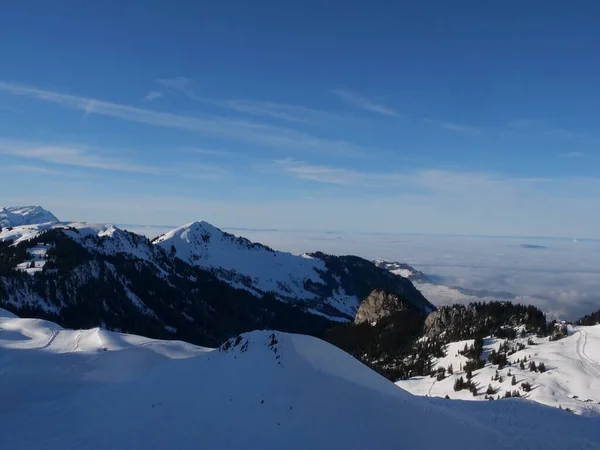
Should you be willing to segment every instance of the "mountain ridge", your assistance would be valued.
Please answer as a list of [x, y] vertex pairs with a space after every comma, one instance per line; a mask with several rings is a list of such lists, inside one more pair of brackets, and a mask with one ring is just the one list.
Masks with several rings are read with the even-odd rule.
[[47, 223], [59, 222], [58, 218], [51, 213], [40, 206], [0, 206], [0, 228]]
[[[224, 232], [206, 222], [194, 222], [174, 230], [167, 236], [152, 240], [112, 225], [55, 222], [4, 228], [0, 232], [0, 305], [20, 314], [35, 315], [75, 328], [102, 325], [109, 328], [162, 338], [178, 338], [205, 345], [216, 345], [232, 335], [253, 328], [270, 327], [295, 332], [320, 335], [336, 321], [351, 321], [362, 298], [376, 288], [398, 291], [412, 308], [429, 311], [435, 308], [406, 280], [392, 274], [359, 257], [326, 255], [322, 253], [295, 255], [276, 251], [266, 246]], [[205, 253], [190, 253], [194, 258], [185, 258], [184, 249], [193, 244], [192, 250], [201, 250]], [[268, 273], [273, 264], [277, 265], [281, 278]], [[260, 272], [250, 273], [242, 269], [249, 267]], [[181, 245], [173, 251], [174, 241]], [[241, 267], [229, 263], [244, 263]]]

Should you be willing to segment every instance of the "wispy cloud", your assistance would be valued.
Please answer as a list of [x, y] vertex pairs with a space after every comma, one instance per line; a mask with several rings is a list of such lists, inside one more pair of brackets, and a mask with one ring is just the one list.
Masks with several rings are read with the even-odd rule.
[[165, 95], [161, 92], [157, 91], [151, 91], [149, 92], [148, 92], [144, 98], [144, 99], [148, 101], [152, 101], [162, 97]]
[[391, 108], [387, 106], [350, 91], [342, 89], [332, 89], [330, 92], [345, 101], [359, 108], [372, 112], [387, 116], [400, 117], [400, 114]]
[[508, 125], [511, 128], [531, 128], [547, 126], [549, 121], [550, 120], [543, 118], [522, 118], [520, 119], [516, 119], [509, 122]]
[[308, 151], [316, 151], [352, 157], [368, 153], [366, 149], [343, 140], [322, 139], [309, 134], [282, 127], [278, 127], [260, 123], [225, 119], [218, 117], [199, 117], [162, 112], [94, 99], [45, 90], [4, 82], [0, 82], [0, 91], [8, 92], [12, 94], [26, 96], [56, 104], [69, 108], [83, 111], [87, 114], [97, 114], [150, 125], [182, 130], [202, 134], [227, 140], [235, 141], [281, 149]]
[[39, 174], [64, 175], [67, 173], [65, 172], [56, 170], [45, 167], [29, 165], [0, 165], [0, 171], [5, 172], [18, 172]]
[[[64, 145], [50, 145], [24, 141], [4, 140], [0, 140], [0, 154], [26, 159], [41, 161], [49, 163], [87, 168], [127, 172], [134, 172], [151, 174], [155, 174], [160, 171], [156, 168], [140, 164], [133, 163], [121, 159], [94, 154], [89, 148], [84, 146]], [[46, 170], [45, 168], [41, 168], [36, 170]]]
[[276, 169], [299, 179], [343, 186], [382, 186], [388, 184], [393, 175], [387, 174], [370, 174], [350, 169], [317, 165], [291, 159], [283, 159], [274, 162]]
[[179, 150], [188, 153], [213, 156], [230, 156], [235, 154], [234, 152], [230, 151], [219, 150], [203, 148], [195, 147], [184, 147]]
[[[364, 171], [340, 167], [316, 165], [301, 161], [290, 159], [284, 159], [273, 162], [275, 170], [302, 180], [311, 181], [325, 184], [363, 188], [381, 188], [386, 189], [390, 192], [418, 192], [422, 194], [436, 192], [445, 195], [453, 195], [458, 193], [481, 197], [489, 196], [494, 198], [499, 191], [512, 192], [526, 186], [533, 188], [556, 180], [529, 178], [514, 178], [487, 173], [465, 172], [434, 169], [424, 169], [413, 171], [380, 172], [374, 171]], [[596, 187], [599, 187], [596, 179]]]
[[436, 120], [437, 119], [424, 118], [423, 122], [437, 126], [447, 130], [463, 134], [478, 134], [483, 131], [481, 128], [469, 125], [461, 124], [453, 122], [444, 121]]
[[533, 133], [537, 135], [568, 140], [582, 141], [588, 144], [598, 145], [600, 142], [600, 137], [593, 133], [587, 131], [568, 129], [557, 125], [557, 121], [546, 118], [531, 118], [527, 119], [519, 119], [511, 121], [508, 125], [511, 129], [525, 133]]
[[246, 100], [212, 100], [196, 97], [196, 99], [219, 107], [246, 114], [278, 120], [300, 123], [319, 123], [335, 121], [339, 121], [358, 120], [349, 116], [315, 109], [297, 105], [270, 102]]
[[193, 80], [185, 77], [176, 77], [178, 78], [156, 80], [161, 84], [171, 89], [182, 93], [189, 98], [210, 105], [236, 112], [250, 115], [278, 120], [301, 123], [318, 123], [327, 120], [357, 120], [348, 116], [315, 109], [299, 105], [243, 99], [228, 99], [222, 100], [206, 98], [194, 92], [193, 87]]
[[193, 81], [192, 79], [180, 76], [180, 77], [169, 78], [161, 79], [157, 80], [158, 83], [168, 88], [175, 90], [185, 91], [192, 87]]
[[181, 176], [188, 179], [207, 181], [220, 181], [230, 176], [231, 175], [228, 170], [216, 165], [200, 164], [187, 164], [185, 168], [182, 169]]
[[566, 158], [586, 158], [590, 156], [589, 154], [582, 152], [576, 151], [572, 151], [570, 152], [566, 152], [559, 155], [560, 156]]

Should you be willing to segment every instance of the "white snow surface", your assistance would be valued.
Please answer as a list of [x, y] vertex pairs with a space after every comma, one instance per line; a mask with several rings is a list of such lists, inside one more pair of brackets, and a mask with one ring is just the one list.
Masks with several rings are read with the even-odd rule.
[[[67, 235], [86, 248], [90, 250], [105, 254], [125, 253], [146, 260], [152, 260], [154, 251], [145, 237], [127, 232], [111, 224], [91, 224], [83, 222], [47, 222], [49, 223], [19, 226], [15, 226], [10, 229], [4, 227], [0, 233], [0, 241], [12, 240], [14, 245], [24, 241], [33, 239], [46, 231], [54, 229], [63, 229]], [[98, 240], [94, 238], [107, 238]]]
[[[249, 281], [249, 285], [236, 284], [236, 287], [242, 287], [256, 294], [272, 291], [286, 298], [308, 300], [317, 298], [315, 294], [304, 288], [305, 281], [310, 280], [316, 283], [324, 284], [316, 270], [327, 271], [325, 263], [319, 259], [313, 258], [305, 254], [299, 255], [272, 250], [262, 245], [253, 243], [244, 238], [240, 238], [223, 232], [207, 222], [194, 222], [175, 229], [157, 238], [154, 242], [170, 253], [174, 247], [177, 256], [184, 261], [204, 268], [217, 270], [217, 274], [226, 281], [231, 282], [245, 278]], [[355, 313], [360, 300], [354, 296], [349, 296], [342, 292], [337, 292], [329, 303], [337, 309], [351, 315]], [[226, 273], [218, 274], [222, 268]]]
[[17, 269], [24, 271], [29, 274], [34, 274], [34, 273], [42, 271], [46, 261], [45, 257], [48, 250], [53, 247], [49, 244], [40, 244], [26, 250], [28, 257], [24, 262], [17, 264]]
[[[504, 396], [505, 391], [518, 390], [530, 400], [549, 406], [567, 408], [579, 414], [600, 417], [600, 325], [570, 327], [571, 335], [558, 341], [550, 341], [546, 338], [531, 338], [536, 345], [527, 345], [526, 348], [508, 357], [512, 364], [498, 371], [503, 381], [493, 381], [497, 366], [487, 365], [482, 369], [473, 371], [473, 381], [478, 385], [479, 395], [475, 397], [467, 390], [453, 391], [455, 379], [461, 376], [466, 380], [465, 372], [459, 369], [468, 359], [459, 353], [467, 343], [469, 347], [475, 341], [469, 340], [448, 343], [446, 357], [435, 360], [433, 368], [453, 366], [453, 374], [440, 381], [430, 377], [417, 377], [396, 382], [398, 386], [416, 395], [443, 397], [447, 395], [452, 399], [475, 400], [485, 400], [485, 393], [489, 384], [498, 391], [496, 395]], [[497, 350], [504, 340], [487, 337], [484, 341], [484, 350], [482, 356], [485, 360], [493, 349]], [[529, 371], [530, 359], [538, 365], [543, 362], [547, 371], [543, 373]], [[533, 388], [528, 394], [519, 388], [522, 382], [529, 382]], [[526, 357], [525, 370], [521, 370], [516, 362]], [[512, 377], [508, 375], [508, 371], [516, 377], [517, 385], [511, 386]], [[529, 338], [522, 338], [515, 341], [526, 343]]]
[[600, 422], [522, 400], [482, 403], [438, 400], [416, 397], [397, 387], [340, 350], [316, 338], [268, 331], [246, 333], [226, 351], [215, 351], [176, 341], [160, 341], [101, 330], [66, 330], [52, 323], [35, 319], [20, 319], [0, 309], [0, 432], [2, 447], [13, 450], [40, 448], [48, 450], [91, 449], [257, 449], [420, 449], [443, 448], [451, 450], [468, 448], [503, 449], [600, 449]]
[[0, 206], [0, 228], [19, 226], [40, 224], [45, 223], [58, 222], [58, 219], [50, 212], [39, 206]]

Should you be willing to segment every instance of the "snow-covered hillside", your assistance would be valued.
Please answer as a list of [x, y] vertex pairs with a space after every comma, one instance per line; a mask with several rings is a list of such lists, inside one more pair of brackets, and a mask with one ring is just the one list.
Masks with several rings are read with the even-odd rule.
[[482, 403], [448, 401], [415, 397], [378, 375], [335, 347], [311, 337], [264, 331], [252, 332], [231, 340], [217, 352], [176, 341], [166, 342], [108, 332], [103, 330], [69, 331], [42, 320], [20, 319], [0, 310], [0, 432], [2, 447], [14, 450], [37, 448], [49, 450], [125, 448], [132, 449], [300, 449], [398, 449], [447, 449], [484, 448], [488, 450], [524, 448], [533, 449], [600, 448], [600, 422], [522, 400]]
[[39, 206], [5, 206], [0, 208], [0, 228], [47, 223], [54, 222], [58, 222], [58, 220], [53, 214]]
[[265, 246], [225, 232], [205, 222], [194, 222], [175, 229], [154, 239], [153, 243], [186, 262], [212, 271], [218, 278], [234, 287], [244, 289], [257, 296], [272, 292], [279, 300], [306, 303], [309, 312], [322, 315], [334, 320], [345, 321], [352, 319], [361, 301], [375, 288], [389, 289], [400, 292], [418, 309], [431, 311], [432, 306], [412, 285], [399, 277], [389, 277], [385, 270], [377, 268], [370, 262], [357, 257], [335, 257], [318, 253], [298, 255], [277, 251]]
[[[473, 340], [457, 341], [447, 345], [445, 357], [434, 360], [433, 369], [453, 367], [453, 374], [445, 373], [446, 377], [440, 381], [432, 377], [417, 377], [407, 380], [397, 381], [397, 385], [415, 394], [442, 397], [447, 395], [453, 399], [476, 400], [485, 400], [488, 389], [495, 391], [493, 397], [503, 397], [507, 391], [518, 391], [520, 395], [532, 400], [549, 406], [567, 408], [580, 414], [600, 416], [600, 325], [585, 327], [569, 327], [569, 336], [561, 340], [551, 341], [546, 338], [529, 337], [516, 339], [513, 344], [521, 343], [525, 348], [507, 357], [510, 364], [497, 372], [498, 366], [487, 364], [484, 368], [474, 371], [472, 380], [478, 388], [478, 395], [474, 396], [468, 389], [454, 391], [454, 385], [457, 378], [462, 377], [466, 380], [466, 374], [463, 369], [468, 358], [460, 353], [465, 347], [473, 344]], [[492, 350], [498, 351], [504, 340], [493, 338], [486, 338], [481, 358], [487, 359]], [[545, 368], [544, 373], [530, 370], [531, 360], [538, 366], [542, 363]], [[522, 383], [528, 383], [532, 386], [529, 392], [523, 390]], [[523, 366], [516, 362], [525, 360]], [[512, 382], [514, 375], [516, 384]]]
[[[150, 261], [156, 258], [156, 253], [147, 238], [120, 229], [112, 225], [102, 224], [91, 224], [79, 222], [68, 223], [64, 222], [47, 222], [43, 223], [9, 227], [0, 230], [0, 241], [12, 241], [12, 246], [20, 243], [34, 239], [51, 230], [61, 230], [70, 238], [88, 250], [106, 255], [114, 255], [120, 253], [126, 254], [146, 261]], [[39, 244], [26, 250], [29, 257], [15, 267], [31, 274], [41, 271], [46, 262], [46, 253], [53, 244]]]
[[[238, 283], [240, 288], [247, 288], [262, 293], [272, 291], [291, 298], [309, 299], [314, 298], [314, 293], [305, 289], [305, 281], [309, 280], [315, 283], [323, 283], [316, 270], [326, 271], [326, 267], [323, 261], [305, 255], [297, 256], [290, 253], [276, 251], [270, 248], [224, 232], [206, 222], [195, 222], [175, 229], [157, 238], [154, 243], [175, 254], [181, 259], [191, 264], [205, 268], [222, 270], [231, 274], [233, 281]], [[248, 277], [249, 284], [243, 284], [243, 277]]]
[[[111, 225], [57, 222], [3, 228], [0, 232], [0, 305], [17, 313], [23, 312], [56, 321], [69, 327], [90, 327], [100, 325], [116, 330], [140, 333], [158, 338], [175, 337], [206, 345], [218, 345], [231, 336], [253, 328], [272, 328], [318, 335], [331, 326], [330, 318], [344, 321], [350, 318], [352, 311], [343, 316], [340, 310], [328, 306], [328, 302], [340, 302], [340, 307], [349, 306], [342, 297], [328, 290], [329, 286], [313, 283], [313, 288], [322, 295], [319, 302], [283, 302], [266, 294], [259, 303], [253, 294], [219, 278], [225, 271], [219, 268], [209, 270], [187, 264], [146, 238]], [[372, 277], [366, 276], [360, 280], [376, 287], [380, 281], [396, 283], [401, 289], [406, 283], [399, 277], [388, 277], [384, 270]], [[427, 302], [411, 284], [415, 300]], [[349, 275], [346, 286], [352, 287], [353, 276]], [[26, 272], [31, 277], [23, 277], [21, 272]]]

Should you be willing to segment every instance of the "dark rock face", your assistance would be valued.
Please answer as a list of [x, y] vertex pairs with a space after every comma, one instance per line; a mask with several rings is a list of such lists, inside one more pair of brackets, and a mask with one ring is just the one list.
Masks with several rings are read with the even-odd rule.
[[435, 306], [425, 298], [409, 279], [394, 274], [383, 268], [377, 266], [372, 262], [356, 256], [340, 256], [328, 255], [321, 252], [311, 253], [312, 257], [320, 259], [326, 264], [327, 272], [320, 273], [325, 285], [317, 284], [307, 287], [317, 294], [325, 298], [330, 297], [336, 289], [343, 288], [346, 294], [355, 296], [359, 299], [366, 299], [373, 290], [384, 290], [390, 292], [395, 292], [402, 296], [403, 300], [410, 304], [412, 308], [427, 313], [435, 310]]
[[354, 324], [359, 324], [364, 322], [372, 324], [377, 322], [382, 318], [390, 316], [400, 311], [409, 309], [405, 299], [397, 293], [379, 290], [373, 290], [365, 300], [360, 304], [354, 320]]
[[474, 317], [478, 314], [476, 310], [473, 306], [469, 305], [464, 308], [441, 308], [429, 314], [425, 320], [424, 329], [424, 334], [431, 337], [437, 336], [444, 332], [455, 329], [458, 327], [463, 325], [465, 321], [465, 317]]
[[424, 328], [424, 335], [433, 338], [442, 338], [446, 343], [455, 340], [470, 339], [480, 335], [492, 335], [502, 338], [512, 338], [516, 327], [523, 326], [529, 331], [544, 335], [548, 333], [546, 318], [542, 311], [531, 305], [522, 305], [504, 302], [478, 302], [467, 305], [455, 305], [451, 307], [443, 307], [429, 314], [425, 321]]

